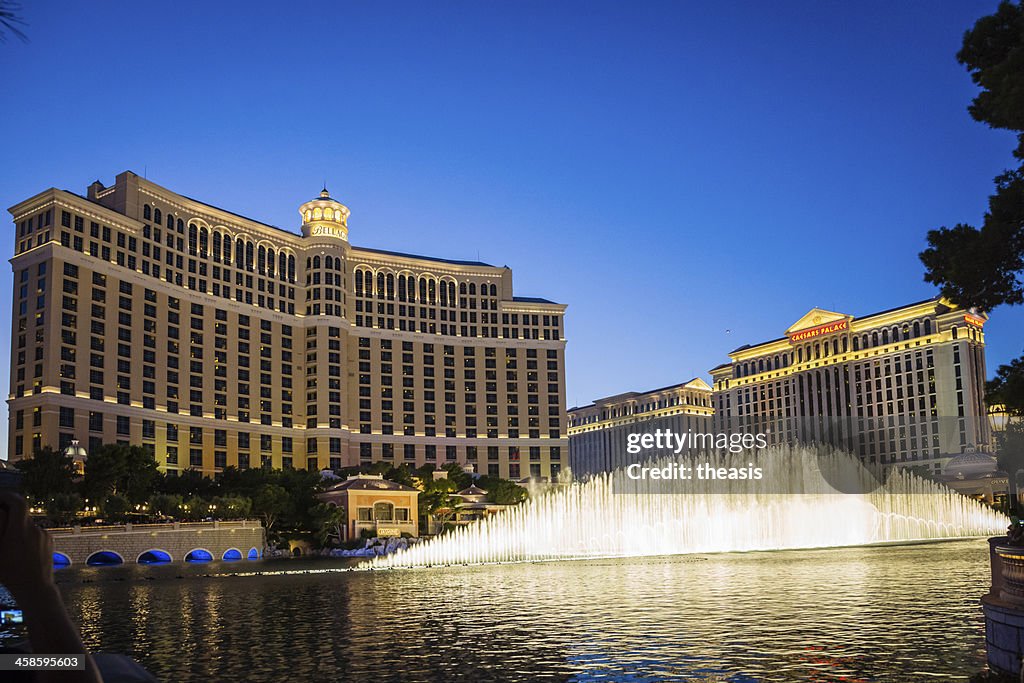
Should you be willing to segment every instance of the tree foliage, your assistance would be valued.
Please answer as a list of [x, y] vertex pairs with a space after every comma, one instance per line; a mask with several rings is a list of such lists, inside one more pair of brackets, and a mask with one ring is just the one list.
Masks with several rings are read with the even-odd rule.
[[93, 449], [86, 460], [85, 469], [84, 490], [88, 498], [100, 500], [111, 495], [124, 496], [130, 503], [142, 503], [148, 498], [159, 475], [155, 459], [151, 451], [140, 446], [129, 446], [110, 444]]
[[997, 434], [999, 445], [997, 459], [999, 468], [1008, 473], [1008, 496], [1010, 503], [1010, 512], [1016, 515], [1017, 499], [1017, 473], [1024, 468], [1024, 423], [1012, 423], [1002, 432]]
[[73, 458], [60, 451], [49, 448], [43, 448], [35, 453], [33, 457], [18, 461], [15, 466], [22, 474], [21, 485], [23, 493], [32, 500], [44, 503], [51, 500], [55, 495], [72, 493], [74, 489], [74, 482], [76, 475]]
[[[959, 224], [930, 231], [927, 236], [928, 247], [919, 255], [926, 269], [925, 280], [938, 286], [944, 296], [962, 306], [989, 311], [1001, 305], [1024, 304], [1024, 169], [1023, 165], [999, 175], [981, 226]], [[972, 118], [991, 127], [1016, 132], [1018, 144], [1013, 153], [1018, 160], [1024, 161], [1024, 4], [1004, 1], [994, 14], [980, 19], [965, 35], [957, 58], [981, 89], [968, 108]], [[999, 368], [996, 379], [989, 387], [994, 393], [989, 400], [1003, 402], [1012, 412], [1024, 412], [1024, 394], [1017, 387], [1024, 379], [1024, 364], [1019, 360]]]
[[517, 504], [526, 500], [528, 496], [527, 490], [514, 482], [496, 477], [482, 476], [476, 482], [477, 486], [488, 491], [487, 501], [498, 504]]
[[256, 493], [252, 502], [253, 512], [261, 516], [268, 531], [272, 530], [279, 518], [288, 513], [292, 502], [287, 490], [276, 484], [264, 484]]

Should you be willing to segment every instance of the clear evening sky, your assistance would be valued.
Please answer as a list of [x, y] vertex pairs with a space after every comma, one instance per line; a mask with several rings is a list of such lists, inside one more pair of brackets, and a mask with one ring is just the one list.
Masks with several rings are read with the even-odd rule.
[[[10, 38], [0, 46], [4, 143], [0, 188], [3, 209], [53, 185], [80, 193], [96, 178], [106, 183], [128, 168], [175, 191], [278, 226], [298, 230], [297, 206], [317, 193], [323, 183], [352, 209], [351, 238], [356, 245], [510, 265], [517, 294], [566, 302], [568, 406], [628, 390], [644, 390], [704, 375], [738, 345], [774, 338], [814, 305], [858, 316], [933, 296], [917, 257], [930, 227], [980, 221], [995, 176], [1011, 164], [1012, 136], [972, 121], [965, 108], [976, 90], [955, 58], [963, 32], [997, 2], [599, 2], [571, 2], [25, 3], [27, 44]], [[1023, 352], [1024, 311], [1001, 308], [987, 325], [989, 371]], [[11, 274], [3, 271], [0, 319], [10, 320]], [[9, 377], [9, 337], [0, 334], [0, 376]], [[7, 259], [13, 254], [13, 233], [0, 242]], [[6, 417], [0, 435], [6, 450]]]

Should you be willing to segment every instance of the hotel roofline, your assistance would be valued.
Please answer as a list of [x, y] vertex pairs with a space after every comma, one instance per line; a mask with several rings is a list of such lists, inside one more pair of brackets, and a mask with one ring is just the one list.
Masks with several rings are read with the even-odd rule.
[[641, 397], [651, 396], [680, 389], [688, 389], [711, 392], [712, 388], [700, 377], [695, 377], [691, 380], [646, 391], [631, 391], [596, 399], [592, 403], [580, 406], [575, 406], [567, 410], [570, 412], [591, 409], [603, 405], [608, 405]]
[[[801, 322], [814, 312], [831, 313], [838, 319], [846, 319], [852, 328], [872, 327], [879, 324], [886, 324], [885, 317], [891, 317], [895, 321], [908, 317], [929, 312], [947, 313], [960, 309], [957, 305], [941, 296], [936, 296], [906, 305], [887, 309], [862, 316], [855, 316], [830, 312], [815, 308], [801, 318]], [[776, 346], [788, 348], [792, 345], [788, 336], [778, 338], [754, 344], [741, 345], [727, 354], [733, 361], [742, 360], [768, 352], [772, 352]], [[711, 369], [712, 373], [731, 367], [732, 363], [722, 363]], [[983, 313], [972, 313], [983, 320], [987, 320], [988, 316]], [[786, 333], [798, 330], [799, 320]]]
[[[35, 211], [50, 203], [60, 203], [59, 198], [63, 196], [65, 203], [70, 198], [77, 202], [84, 202], [102, 214], [103, 220], [137, 232], [144, 222], [99, 201], [122, 185], [122, 178], [138, 183], [141, 192], [156, 197], [185, 211], [196, 214], [198, 219], [207, 221], [211, 227], [221, 226], [237, 231], [257, 232], [270, 239], [286, 238], [288, 247], [297, 248], [303, 246], [306, 239], [302, 234], [269, 224], [175, 192], [127, 169], [118, 175], [115, 184], [105, 187], [98, 179], [90, 187], [90, 193], [95, 192], [96, 197], [86, 196], [67, 190], [51, 187], [7, 209], [16, 222], [21, 216]], [[406, 259], [412, 262], [428, 262], [447, 266], [461, 272], [469, 267], [509, 275], [509, 266], [498, 266], [480, 261], [452, 259], [358, 246], [349, 244], [350, 251], [370, 259], [382, 257]], [[534, 305], [543, 310], [566, 310], [568, 305], [537, 297], [515, 296], [505, 302], [506, 307], [510, 304], [514, 307]]]

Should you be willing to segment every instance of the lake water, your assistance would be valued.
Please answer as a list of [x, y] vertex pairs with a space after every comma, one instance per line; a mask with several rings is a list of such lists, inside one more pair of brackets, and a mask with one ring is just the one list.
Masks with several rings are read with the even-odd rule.
[[[129, 653], [165, 681], [464, 681], [879, 681], [963, 680], [984, 668], [984, 627], [978, 599], [988, 589], [987, 543], [981, 539], [922, 545], [384, 571], [340, 573], [342, 562], [304, 560], [225, 564], [71, 569], [59, 573], [62, 592], [91, 650]], [[229, 572], [261, 572], [251, 576], [230, 576]]]

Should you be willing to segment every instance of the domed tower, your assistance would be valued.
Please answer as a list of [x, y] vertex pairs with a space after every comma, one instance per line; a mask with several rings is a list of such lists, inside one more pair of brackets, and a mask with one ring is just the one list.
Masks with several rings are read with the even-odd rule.
[[319, 197], [301, 205], [299, 209], [302, 220], [302, 234], [306, 237], [329, 237], [348, 241], [348, 233], [347, 220], [351, 211], [343, 204], [331, 198], [326, 186], [321, 192]]

